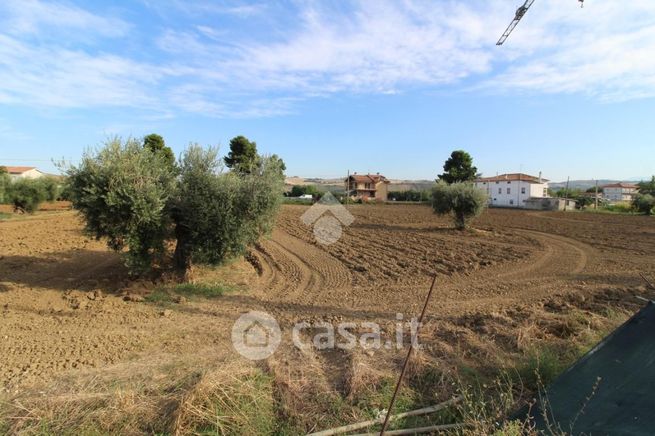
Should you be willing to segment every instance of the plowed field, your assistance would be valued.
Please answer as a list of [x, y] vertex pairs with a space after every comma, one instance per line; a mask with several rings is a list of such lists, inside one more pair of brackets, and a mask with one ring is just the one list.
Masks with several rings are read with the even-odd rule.
[[[469, 326], [471, 348], [486, 341], [494, 346], [515, 348], [524, 320], [539, 318], [538, 311], [551, 304], [566, 306], [572, 301], [586, 310], [603, 306], [639, 307], [634, 295], [652, 296], [637, 273], [655, 277], [655, 220], [647, 217], [573, 213], [534, 213], [512, 210], [488, 210], [477, 222], [473, 231], [455, 232], [446, 218], [435, 216], [428, 207], [416, 205], [354, 206], [347, 208], [354, 218], [337, 243], [325, 246], [315, 242], [312, 229], [300, 221], [304, 206], [284, 206], [273, 234], [254, 247], [248, 261], [238, 261], [209, 274], [218, 274], [222, 280], [239, 286], [239, 290], [211, 300], [194, 299], [164, 311], [154, 303], [123, 301], [126, 293], [148, 294], [156, 284], [129, 279], [118, 255], [107, 250], [103, 242], [91, 240], [82, 234], [82, 225], [74, 213], [60, 211], [0, 222], [0, 386], [14, 392], [27, 385], [48, 383], [54, 377], [82, 370], [99, 370], [148, 356], [179, 356], [203, 353], [228, 358], [236, 356], [229, 339], [232, 322], [243, 312], [263, 309], [276, 317], [283, 328], [304, 319], [344, 319], [392, 322], [397, 312], [409, 317], [418, 313], [433, 275], [438, 275], [438, 288], [429, 312], [431, 322], [446, 322], [454, 329]], [[453, 338], [446, 328], [435, 334], [428, 327], [426, 341], [440, 346], [444, 353], [462, 340]]]

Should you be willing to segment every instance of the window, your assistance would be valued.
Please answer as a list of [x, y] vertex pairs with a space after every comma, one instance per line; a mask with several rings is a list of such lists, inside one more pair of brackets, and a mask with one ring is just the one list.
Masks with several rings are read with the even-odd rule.
[[527, 188], [523, 187], [521, 189], [521, 194], [525, 194], [526, 193], [526, 189]]
[[498, 188], [498, 194], [502, 194], [502, 188]]
[[497, 184], [499, 184], [499, 181], [494, 182]]
[[545, 188], [543, 190], [543, 196], [546, 197], [548, 196], [548, 190], [549, 189]]
[[512, 205], [514, 204], [514, 200], [512, 199], [511, 198], [509, 204]]
[[511, 181], [508, 181], [507, 184], [511, 184]]
[[508, 187], [507, 190], [507, 194], [511, 194], [511, 188]]

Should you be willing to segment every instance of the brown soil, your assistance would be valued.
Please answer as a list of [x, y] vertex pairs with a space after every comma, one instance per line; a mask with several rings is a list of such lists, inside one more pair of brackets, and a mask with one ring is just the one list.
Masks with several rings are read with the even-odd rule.
[[[428, 207], [418, 205], [348, 206], [355, 219], [337, 243], [325, 247], [314, 240], [312, 230], [300, 221], [304, 206], [284, 206], [272, 236], [262, 240], [247, 258], [215, 270], [199, 270], [194, 273], [199, 280], [217, 280], [238, 285], [244, 290], [210, 300], [195, 299], [163, 309], [157, 304], [124, 300], [124, 295], [147, 294], [157, 285], [148, 281], [130, 281], [118, 255], [107, 250], [103, 242], [90, 239], [82, 233], [82, 224], [73, 212], [59, 211], [0, 222], [0, 386], [12, 393], [49, 383], [54, 377], [73, 376], [80, 371], [109, 371], [116, 366], [164, 355], [174, 359], [201, 355], [237, 359], [230, 341], [230, 329], [237, 316], [250, 310], [264, 310], [275, 316], [285, 330], [299, 320], [331, 319], [378, 322], [390, 326], [401, 312], [407, 320], [419, 312], [432, 276], [437, 275], [438, 285], [423, 338], [432, 357], [457, 356], [479, 363], [500, 358], [498, 352], [518, 352], [531, 338], [562, 337], [576, 333], [558, 321], [557, 314], [576, 308], [593, 322], [595, 315], [609, 308], [630, 313], [642, 304], [633, 295], [653, 297], [637, 273], [655, 276], [655, 220], [649, 217], [572, 213], [535, 213], [511, 210], [488, 210], [476, 224], [476, 230], [461, 232], [451, 229], [447, 218], [435, 216]], [[346, 381], [355, 378], [351, 364], [371, 356], [320, 353], [313, 358], [323, 367], [325, 382], [343, 395], [349, 395]], [[287, 347], [269, 361], [269, 368], [284, 367], [279, 360], [307, 359]], [[374, 357], [392, 367], [398, 364], [398, 353]]]

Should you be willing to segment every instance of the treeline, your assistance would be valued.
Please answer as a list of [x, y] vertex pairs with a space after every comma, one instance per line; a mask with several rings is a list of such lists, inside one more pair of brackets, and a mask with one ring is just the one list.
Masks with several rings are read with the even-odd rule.
[[632, 202], [633, 208], [639, 212], [648, 215], [653, 215], [655, 212], [655, 176], [652, 176], [651, 181], [643, 181], [638, 183], [638, 194], [634, 198]]
[[[605, 199], [599, 199], [599, 203], [606, 209], [611, 210], [621, 210], [627, 212], [632, 211], [648, 215], [655, 214], [655, 176], [652, 176], [651, 181], [644, 181], [637, 183], [638, 191], [629, 206], [614, 205], [614, 206], [607, 205]], [[583, 209], [593, 204], [596, 200], [588, 194], [595, 194], [596, 188], [592, 187], [586, 190], [576, 189], [571, 188], [569, 189], [564, 188], [557, 190], [549, 190], [550, 195], [556, 197], [573, 199], [576, 203], [576, 208]], [[603, 192], [599, 187], [598, 191]]]
[[62, 183], [57, 178], [51, 177], [44, 177], [37, 179], [19, 179], [12, 181], [5, 167], [0, 167], [0, 203], [12, 205], [15, 212], [28, 213], [34, 213], [42, 202], [65, 199], [67, 194]]
[[388, 199], [391, 201], [398, 201], [421, 202], [426, 202], [430, 201], [431, 197], [431, 190], [408, 190], [406, 191], [390, 191], [388, 194]]

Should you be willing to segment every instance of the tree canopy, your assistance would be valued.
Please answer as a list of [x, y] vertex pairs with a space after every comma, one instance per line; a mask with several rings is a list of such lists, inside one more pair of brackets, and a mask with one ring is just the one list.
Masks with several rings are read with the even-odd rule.
[[643, 181], [638, 183], [639, 188], [639, 193], [644, 195], [648, 195], [655, 196], [655, 176], [652, 176], [651, 180], [649, 181]]
[[255, 141], [250, 141], [244, 136], [240, 135], [231, 139], [229, 145], [230, 150], [228, 154], [224, 159], [225, 165], [234, 171], [242, 173], [249, 173], [255, 170], [259, 163], [259, 157], [257, 153], [257, 147]]
[[175, 157], [173, 152], [171, 148], [165, 145], [164, 137], [155, 133], [151, 134], [147, 135], [143, 138], [143, 146], [147, 149], [154, 153], [158, 153], [162, 155], [165, 161], [169, 163], [171, 166], [175, 164]]
[[487, 196], [485, 192], [474, 185], [475, 184], [458, 182], [449, 185], [442, 180], [433, 188], [432, 195], [432, 205], [434, 212], [441, 215], [452, 214], [455, 225], [458, 229], [465, 229], [469, 224], [472, 219], [480, 215], [487, 205]]
[[439, 175], [438, 179], [448, 184], [473, 181], [475, 180], [477, 173], [477, 168], [473, 164], [473, 160], [469, 153], [462, 150], [457, 150], [452, 152], [450, 157], [446, 161], [443, 167], [444, 173]]

